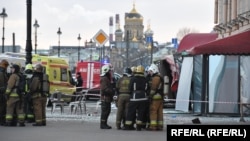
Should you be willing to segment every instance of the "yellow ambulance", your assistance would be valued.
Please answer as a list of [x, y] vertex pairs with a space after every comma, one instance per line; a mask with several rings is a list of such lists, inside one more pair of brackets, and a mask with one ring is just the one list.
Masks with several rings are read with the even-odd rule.
[[[32, 57], [32, 64], [34, 64], [41, 63], [44, 67], [44, 71], [49, 77], [50, 86], [50, 90], [49, 93], [52, 94], [58, 91], [60, 91], [63, 95], [64, 93], [63, 98], [65, 102], [70, 102], [72, 94], [74, 94], [76, 89], [74, 83], [74, 81], [72, 77], [71, 70], [70, 72], [68, 61], [65, 59], [51, 56], [47, 56], [43, 55], [33, 54]], [[6, 59], [11, 63], [17, 63], [17, 62], [23, 67], [25, 67], [25, 63], [26, 59], [25, 58], [25, 54], [19, 53], [5, 53], [4, 55], [0, 55], [0, 60], [5, 59]]]
[[35, 54], [34, 54], [32, 58], [32, 63], [34, 64], [41, 63], [44, 67], [44, 72], [49, 75], [50, 89], [50, 94], [52, 94], [57, 91], [61, 91], [64, 95], [65, 93], [64, 100], [70, 102], [71, 98], [71, 96], [75, 91], [75, 85], [74, 85], [72, 76], [71, 71], [70, 71], [68, 62], [64, 59], [51, 56], [43, 56]]

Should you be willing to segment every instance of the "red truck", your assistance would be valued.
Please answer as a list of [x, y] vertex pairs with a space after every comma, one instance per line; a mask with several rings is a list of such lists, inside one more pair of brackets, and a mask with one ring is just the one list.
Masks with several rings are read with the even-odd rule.
[[[84, 90], [89, 89], [89, 91], [87, 95], [86, 94], [86, 99], [88, 99], [91, 97], [100, 97], [100, 78], [101, 68], [103, 64], [97, 61], [79, 61], [76, 66], [76, 73], [79, 72], [81, 73], [81, 77], [83, 78], [83, 86], [82, 86]], [[115, 79], [116, 80], [117, 80], [122, 76], [114, 72], [113, 76]]]

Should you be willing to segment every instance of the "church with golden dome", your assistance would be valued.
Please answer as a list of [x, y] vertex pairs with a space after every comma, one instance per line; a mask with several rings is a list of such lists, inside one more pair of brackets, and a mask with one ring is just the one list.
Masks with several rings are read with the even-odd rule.
[[114, 37], [115, 37], [114, 41], [111, 41], [110, 44], [111, 48], [109, 54], [110, 52], [110, 61], [113, 65], [115, 69], [116, 72], [122, 73], [124, 69], [124, 68], [129, 67], [140, 65], [147, 66], [150, 64], [150, 53], [151, 47], [146, 43], [145, 36], [143, 20], [144, 20], [142, 15], [136, 10], [135, 4], [134, 3], [131, 12], [125, 13], [124, 20], [124, 25], [123, 30], [121, 27], [119, 14], [116, 14], [115, 19], [115, 28]]

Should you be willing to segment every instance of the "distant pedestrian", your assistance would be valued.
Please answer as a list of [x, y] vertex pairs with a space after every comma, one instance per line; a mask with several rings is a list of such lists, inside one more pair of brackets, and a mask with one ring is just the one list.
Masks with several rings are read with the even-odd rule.
[[76, 82], [75, 87], [76, 85], [76, 91], [73, 95], [71, 99], [71, 101], [76, 101], [79, 94], [80, 95], [81, 94], [83, 87], [82, 89], [83, 85], [83, 79], [80, 72], [77, 72], [76, 75]]
[[107, 124], [107, 121], [111, 111], [111, 103], [113, 100], [114, 93], [115, 93], [113, 88], [112, 85], [111, 81], [112, 81], [111, 69], [110, 65], [106, 64], [107, 65], [102, 66], [101, 73], [100, 85], [101, 93], [101, 115], [100, 128], [103, 129], [111, 129], [112, 127]]
[[82, 90], [83, 83], [83, 79], [80, 72], [77, 72], [76, 75], [76, 85], [77, 89], [76, 87], [76, 92], [81, 92]]

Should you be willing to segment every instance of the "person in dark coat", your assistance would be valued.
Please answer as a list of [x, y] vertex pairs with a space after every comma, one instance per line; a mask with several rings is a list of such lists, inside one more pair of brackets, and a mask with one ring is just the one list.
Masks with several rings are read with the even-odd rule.
[[1, 77], [0, 82], [0, 125], [5, 125], [5, 121], [6, 109], [6, 100], [4, 96], [7, 86], [8, 77], [7, 74], [7, 68], [9, 65], [8, 61], [4, 59], [2, 61], [1, 59], [0, 66], [0, 79]]
[[100, 128], [103, 129], [111, 129], [112, 127], [107, 124], [107, 121], [111, 111], [111, 102], [113, 101], [113, 97], [115, 93], [111, 81], [112, 83], [111, 69], [110, 65], [106, 64], [107, 65], [102, 66], [101, 73], [100, 85], [101, 93], [101, 119]]
[[81, 76], [81, 74], [82, 73], [78, 72], [76, 74], [76, 85], [77, 89], [76, 87], [76, 92], [81, 92], [82, 90], [83, 80]]

